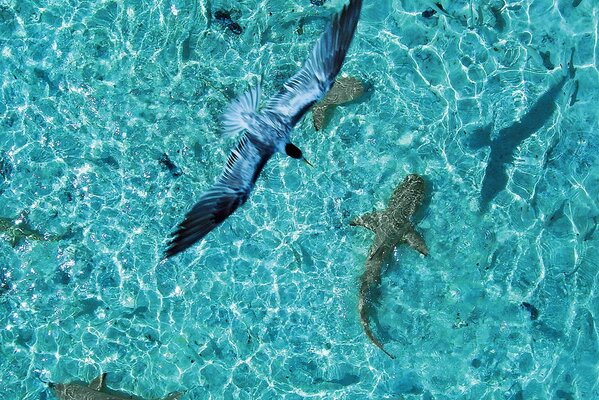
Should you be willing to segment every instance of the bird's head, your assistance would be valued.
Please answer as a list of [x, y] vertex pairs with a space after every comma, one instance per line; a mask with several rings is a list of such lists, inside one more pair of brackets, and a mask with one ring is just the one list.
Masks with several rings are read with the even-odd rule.
[[287, 155], [295, 159], [299, 159], [303, 161], [309, 165], [312, 166], [312, 164], [304, 157], [302, 152], [298, 147], [291, 143], [287, 143], [285, 147], [285, 151]]

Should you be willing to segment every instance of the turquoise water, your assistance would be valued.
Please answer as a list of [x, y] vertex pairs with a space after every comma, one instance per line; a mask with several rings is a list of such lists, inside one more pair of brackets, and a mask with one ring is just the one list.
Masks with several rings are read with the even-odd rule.
[[[341, 74], [361, 78], [370, 88], [365, 100], [338, 108], [327, 128], [315, 133], [309, 114], [297, 126], [292, 137], [316, 168], [277, 156], [266, 166], [248, 203], [199, 245], [170, 261], [161, 261], [167, 235], [218, 174], [235, 139], [219, 136], [219, 117], [229, 101], [264, 73], [264, 95], [271, 96], [297, 69], [332, 15], [345, 1], [330, 0], [318, 8], [307, 0], [249, 1], [59, 1], [0, 0], [0, 218], [21, 220], [53, 240], [22, 239], [11, 245], [10, 223], [0, 232], [0, 391], [5, 399], [54, 399], [45, 382], [88, 381], [106, 371], [109, 387], [147, 398], [159, 398], [173, 391], [186, 391], [184, 399], [584, 399], [599, 398], [597, 325], [599, 265], [599, 163], [599, 5], [591, 0], [444, 2], [445, 10], [425, 19], [422, 14], [432, 3], [405, 0], [366, 1], [357, 34]], [[398, 247], [385, 272], [373, 330], [396, 359], [390, 359], [365, 338], [357, 313], [358, 281], [373, 234], [347, 224], [353, 217], [383, 206], [393, 190], [409, 172], [424, 175], [429, 188], [427, 204], [416, 221], [431, 253], [425, 258], [406, 246]], [[229, 10], [245, 31], [237, 36], [209, 16], [219, 9]], [[165, 153], [183, 174], [176, 176], [159, 161]]]

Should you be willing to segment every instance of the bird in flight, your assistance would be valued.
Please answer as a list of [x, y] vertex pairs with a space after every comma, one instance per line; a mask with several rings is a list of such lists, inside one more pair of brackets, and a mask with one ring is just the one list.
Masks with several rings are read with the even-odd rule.
[[289, 136], [294, 126], [314, 104], [323, 98], [332, 86], [341, 68], [354, 34], [362, 6], [362, 0], [351, 0], [339, 13], [335, 14], [331, 22], [316, 43], [310, 55], [300, 70], [286, 82], [281, 90], [269, 99], [264, 108], [259, 109], [261, 91], [260, 84], [251, 89], [230, 104], [222, 117], [225, 134], [235, 134], [243, 132], [236, 146], [230, 155], [221, 175], [211, 187], [204, 193], [172, 234], [165, 253], [167, 259], [187, 249], [203, 238], [246, 202], [264, 166], [275, 153], [279, 152], [308, 163], [299, 148], [292, 143]]

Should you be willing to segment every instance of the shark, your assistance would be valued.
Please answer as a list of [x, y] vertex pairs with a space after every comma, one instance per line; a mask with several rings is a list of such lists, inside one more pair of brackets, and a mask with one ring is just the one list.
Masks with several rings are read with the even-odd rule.
[[28, 223], [27, 218], [28, 213], [25, 211], [15, 218], [0, 217], [0, 236], [5, 236], [8, 240], [12, 247], [16, 247], [21, 242], [25, 239], [37, 241], [57, 241], [68, 237], [68, 234], [62, 235], [56, 235], [43, 233], [35, 229]]
[[[103, 373], [93, 380], [89, 385], [78, 383], [56, 384], [51, 382], [49, 385], [53, 390], [59, 400], [121, 400], [125, 399], [130, 400], [134, 398], [130, 395], [123, 393], [119, 393], [111, 390], [107, 390], [105, 383], [106, 373]], [[182, 392], [176, 392], [170, 394], [162, 400], [178, 400], [183, 394]]]
[[424, 179], [416, 174], [410, 174], [396, 188], [390, 198], [386, 209], [373, 211], [353, 219], [350, 223], [351, 226], [362, 226], [374, 232], [375, 237], [366, 259], [364, 271], [360, 278], [358, 309], [363, 329], [369, 340], [391, 358], [396, 358], [385, 349], [381, 342], [374, 336], [369, 323], [373, 306], [377, 300], [378, 291], [381, 281], [382, 267], [387, 256], [400, 244], [406, 244], [425, 256], [428, 256], [428, 249], [423, 238], [416, 230], [414, 225], [411, 221], [412, 217], [422, 204], [425, 196], [425, 186]]
[[353, 77], [342, 77], [337, 79], [330, 90], [325, 97], [312, 108], [313, 125], [317, 131], [325, 127], [333, 110], [336, 106], [350, 103], [359, 100], [363, 95], [365, 91], [365, 87], [361, 80]]

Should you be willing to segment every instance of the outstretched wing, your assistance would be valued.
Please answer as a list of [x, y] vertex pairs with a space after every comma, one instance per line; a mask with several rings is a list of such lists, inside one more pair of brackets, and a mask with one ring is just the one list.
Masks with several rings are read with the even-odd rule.
[[187, 214], [183, 222], [178, 225], [178, 229], [172, 234], [172, 238], [165, 253], [166, 258], [171, 257], [185, 250], [200, 240], [220, 224], [240, 206], [245, 203], [262, 169], [273, 153], [253, 141], [247, 134], [243, 134], [239, 142], [229, 157], [223, 172], [215, 184], [201, 196], [199, 200]]
[[343, 7], [342, 11], [334, 16], [332, 22], [318, 40], [310, 56], [299, 71], [287, 81], [281, 91], [270, 99], [265, 109], [280, 116], [293, 127], [312, 105], [323, 98], [332, 85], [341, 68], [354, 34], [362, 6], [362, 0], [351, 0], [349, 4]]

